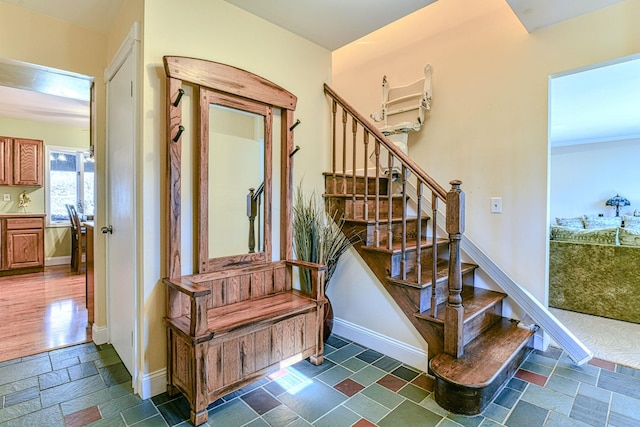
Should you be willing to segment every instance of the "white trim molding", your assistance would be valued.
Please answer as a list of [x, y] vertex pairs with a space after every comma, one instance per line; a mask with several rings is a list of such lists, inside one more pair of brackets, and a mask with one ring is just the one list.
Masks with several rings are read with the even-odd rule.
[[408, 365], [422, 370], [426, 372], [428, 369], [428, 354], [423, 350], [379, 333], [339, 318], [334, 318], [334, 320], [332, 332], [347, 339], [394, 358]]
[[95, 322], [92, 326], [92, 338], [93, 342], [97, 345], [106, 344], [109, 340], [109, 334], [107, 326], [98, 326]]
[[45, 258], [45, 266], [68, 265], [70, 265], [71, 260], [71, 256], [69, 255], [70, 256], [49, 257]]
[[162, 369], [149, 374], [139, 375], [136, 382], [136, 390], [142, 399], [147, 399], [160, 394], [166, 391], [167, 385], [166, 375], [167, 375], [166, 369]]

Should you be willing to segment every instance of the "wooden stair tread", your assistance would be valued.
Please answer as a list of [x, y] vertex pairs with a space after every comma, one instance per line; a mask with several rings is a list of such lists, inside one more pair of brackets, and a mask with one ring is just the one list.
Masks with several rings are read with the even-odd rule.
[[[402, 242], [393, 242], [390, 250], [387, 245], [380, 245], [379, 247], [367, 245], [362, 247], [362, 249], [367, 250], [385, 252], [391, 254], [401, 253], [402, 247]], [[407, 239], [406, 244], [406, 252], [412, 252], [416, 250], [416, 241], [413, 239]], [[425, 249], [433, 247], [433, 243], [431, 237], [426, 239], [421, 239], [421, 248]], [[449, 239], [443, 238], [436, 238], [436, 245], [445, 245], [449, 243]]]
[[442, 352], [431, 360], [430, 367], [434, 374], [448, 382], [470, 388], [476, 388], [487, 387], [529, 341], [535, 331], [516, 327], [518, 323], [504, 318], [481, 334], [475, 339], [465, 346], [465, 354], [459, 359]]
[[[462, 294], [464, 311], [463, 321], [466, 322], [472, 319], [477, 315], [483, 312], [489, 307], [493, 306], [504, 299], [507, 295], [503, 293], [480, 288], [475, 288], [471, 286], [464, 286]], [[436, 319], [444, 322], [446, 302], [444, 303], [438, 304]], [[415, 316], [426, 320], [435, 320], [429, 315], [428, 311], [424, 313], [416, 313]]]
[[259, 322], [266, 319], [272, 320], [303, 312], [316, 306], [316, 301], [303, 295], [289, 292], [286, 292], [248, 300], [211, 309], [208, 310], [208, 328], [210, 332], [217, 333], [226, 332], [242, 326], [245, 326]]
[[[328, 198], [330, 197], [335, 198], [348, 198], [350, 199], [354, 197], [358, 200], [364, 200], [365, 195], [361, 193], [352, 194], [354, 193], [328, 193], [324, 192], [323, 197]], [[368, 201], [376, 201], [375, 193], [373, 194], [369, 193], [367, 196]], [[381, 195], [379, 198], [380, 201], [387, 201], [390, 197], [387, 195]], [[397, 195], [392, 195], [392, 199], [402, 199], [402, 195]], [[406, 195], [405, 196], [406, 199], [410, 199], [410, 196]]]
[[[418, 282], [416, 270], [411, 270], [406, 273], [406, 279], [402, 279], [400, 275], [387, 277], [387, 280], [395, 284], [408, 286], [422, 289], [431, 286], [432, 282], [432, 278], [431, 269], [427, 268], [423, 268], [422, 272], [421, 283]], [[448, 269], [449, 265], [447, 261], [443, 260], [439, 260], [437, 266], [437, 272], [436, 283], [437, 283], [448, 278]], [[477, 264], [467, 263], [461, 263], [461, 270], [463, 275], [478, 268]]]
[[[374, 215], [370, 215], [369, 219], [353, 218], [344, 218], [345, 223], [351, 223], [359, 225], [375, 225], [376, 221]], [[403, 218], [401, 217], [392, 217], [391, 223], [398, 223], [402, 222]], [[381, 224], [388, 224], [389, 222], [388, 216], [387, 218], [380, 217], [378, 222]], [[407, 222], [412, 221], [417, 221], [418, 218], [415, 216], [409, 216], [406, 218]], [[423, 220], [430, 220], [430, 216], [424, 215], [422, 217]]]

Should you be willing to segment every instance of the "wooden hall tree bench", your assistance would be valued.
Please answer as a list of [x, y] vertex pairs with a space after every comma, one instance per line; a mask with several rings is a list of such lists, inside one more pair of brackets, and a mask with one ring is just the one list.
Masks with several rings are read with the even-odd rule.
[[[199, 425], [208, 420], [207, 406], [219, 398], [285, 366], [306, 358], [316, 365], [322, 363], [323, 343], [321, 334], [325, 309], [324, 280], [325, 266], [293, 259], [291, 217], [292, 181], [293, 113], [297, 100], [294, 95], [257, 75], [226, 65], [198, 59], [170, 56], [164, 58], [167, 81], [167, 145], [168, 149], [166, 274], [167, 304], [165, 323], [167, 327], [167, 391], [171, 396], [181, 391], [190, 403], [192, 424]], [[279, 199], [279, 257], [272, 248], [272, 203]], [[199, 128], [184, 133], [198, 138], [183, 138], [183, 108], [193, 110], [188, 117], [198, 118]], [[307, 293], [297, 289], [294, 269], [305, 270], [311, 279], [311, 291]], [[275, 189], [272, 181], [273, 149], [279, 149], [276, 164], [280, 165], [279, 188]], [[183, 275], [182, 258], [194, 259], [194, 274]], [[184, 228], [192, 234], [183, 243], [184, 215], [193, 215], [194, 222]], [[272, 141], [275, 117], [279, 118], [279, 138]], [[181, 200], [181, 194], [194, 194], [189, 200]], [[182, 177], [190, 171], [194, 171], [192, 177]]]

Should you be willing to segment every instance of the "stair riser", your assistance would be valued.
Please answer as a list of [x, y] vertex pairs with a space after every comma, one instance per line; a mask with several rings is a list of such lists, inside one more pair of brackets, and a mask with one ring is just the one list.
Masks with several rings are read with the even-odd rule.
[[[378, 228], [380, 247], [388, 247], [389, 235], [388, 223], [381, 223]], [[417, 240], [417, 226], [418, 222], [417, 219], [407, 219], [406, 224], [407, 240]], [[392, 242], [400, 242], [402, 238], [402, 222], [393, 222], [391, 228], [392, 238]], [[376, 241], [376, 228], [373, 224], [367, 226], [366, 235], [366, 239], [367, 245], [374, 246]], [[421, 235], [422, 242], [426, 241], [428, 224], [428, 218], [422, 218]]]
[[[423, 274], [428, 273], [432, 270], [433, 260], [433, 251], [431, 246], [426, 248], [422, 248], [420, 258]], [[405, 267], [406, 271], [413, 270], [415, 267], [417, 260], [417, 255], [416, 248], [408, 246], [405, 257]], [[401, 269], [402, 253], [394, 253], [392, 256], [391, 263], [393, 275], [395, 276], [401, 273]], [[437, 260], [447, 259], [448, 255], [448, 244], [439, 244], [437, 247]]]
[[[336, 176], [335, 178], [330, 174], [325, 176], [325, 188], [327, 193], [343, 194], [347, 193], [351, 194], [353, 191], [353, 178], [348, 176], [345, 178], [341, 176]], [[364, 195], [365, 191], [365, 182], [364, 177], [356, 177], [356, 194], [360, 194]], [[376, 195], [376, 181], [375, 177], [368, 177], [368, 195]], [[379, 192], [381, 196], [387, 194], [387, 179], [380, 177]], [[334, 181], [336, 185], [334, 189]]]
[[[413, 288], [399, 284], [395, 286], [402, 286], [411, 290], [413, 301], [415, 301], [416, 307], [420, 312], [426, 312], [428, 313], [431, 307], [432, 287], [428, 286], [421, 289]], [[448, 295], [448, 280], [443, 280], [438, 282], [437, 281], [436, 296], [436, 305], [446, 302]], [[473, 286], [474, 278], [474, 271], [469, 271], [463, 274], [463, 286]], [[426, 272], [430, 275], [430, 270]]]
[[479, 388], [475, 387], [466, 387], [463, 385], [450, 383], [437, 376], [434, 393], [435, 400], [441, 407], [453, 413], [467, 415], [476, 415], [484, 411], [501, 389], [505, 382], [513, 375], [520, 365], [532, 350], [529, 346], [524, 346], [513, 358], [504, 369], [499, 372], [491, 383], [484, 387]]
[[[328, 202], [327, 207], [328, 211], [332, 213], [337, 211], [344, 214], [345, 219], [362, 219], [374, 220], [376, 217], [376, 203], [375, 199], [369, 199], [366, 204], [362, 198], [355, 201], [349, 198], [327, 196], [326, 199]], [[388, 219], [389, 213], [389, 201], [387, 197], [379, 199], [378, 210], [378, 220], [384, 220]], [[396, 216], [400, 216], [403, 209], [402, 199], [397, 197], [392, 199], [392, 214]], [[367, 213], [366, 218], [364, 213]], [[367, 208], [365, 212], [365, 205]], [[355, 213], [354, 211], [355, 204]]]
[[502, 302], [500, 301], [492, 307], [464, 323], [464, 338], [463, 342], [465, 346], [483, 332], [489, 328], [502, 318]]

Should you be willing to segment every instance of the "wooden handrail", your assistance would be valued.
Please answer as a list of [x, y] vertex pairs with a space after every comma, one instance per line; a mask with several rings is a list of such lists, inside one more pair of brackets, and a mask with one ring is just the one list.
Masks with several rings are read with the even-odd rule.
[[[332, 98], [332, 157], [333, 192], [338, 193], [337, 181], [339, 176], [341, 183], [340, 193], [347, 196], [347, 180], [352, 180], [351, 193], [352, 214], [355, 219], [358, 213], [356, 206], [356, 189], [357, 185], [356, 168], [358, 123], [363, 128], [364, 173], [364, 195], [363, 218], [368, 221], [368, 138], [370, 133], [374, 138], [375, 172], [375, 216], [374, 245], [379, 248], [386, 233], [386, 250], [393, 251], [394, 245], [394, 219], [401, 219], [401, 230], [399, 271], [395, 271], [389, 275], [398, 277], [403, 281], [408, 280], [407, 252], [414, 247], [414, 242], [408, 248], [407, 235], [407, 180], [410, 173], [416, 177], [417, 203], [418, 210], [417, 217], [415, 251], [415, 272], [411, 280], [422, 285], [422, 255], [421, 250], [423, 185], [431, 191], [432, 223], [432, 254], [430, 316], [437, 317], [437, 303], [442, 300], [437, 296], [438, 270], [438, 252], [437, 231], [438, 201], [444, 202], [446, 209], [446, 231], [449, 237], [448, 278], [446, 301], [444, 312], [445, 321], [443, 350], [454, 357], [461, 357], [464, 353], [464, 333], [463, 326], [464, 310], [462, 302], [462, 272], [460, 254], [460, 241], [464, 232], [464, 194], [460, 187], [462, 181], [454, 180], [450, 182], [451, 188], [448, 192], [424, 171], [378, 129], [360, 114], [346, 101], [325, 84], [324, 88], [325, 94]], [[353, 140], [351, 151], [352, 169], [352, 177], [347, 175], [347, 124], [351, 116]], [[386, 168], [385, 172], [388, 176], [384, 198], [380, 194], [380, 167]], [[401, 206], [394, 207], [393, 180], [401, 186]], [[337, 145], [338, 103], [342, 110], [341, 118], [342, 148]], [[337, 173], [336, 155], [340, 147], [342, 152], [342, 173]], [[388, 155], [386, 159], [381, 159], [380, 152], [381, 144], [387, 151]], [[386, 221], [386, 230], [380, 230], [381, 221]], [[380, 213], [380, 209], [387, 209], [382, 219]]]
[[351, 115], [357, 120], [359, 124], [365, 128], [367, 132], [373, 135], [382, 142], [386, 149], [390, 151], [394, 157], [399, 159], [406, 167], [436, 194], [441, 199], [446, 199], [447, 191], [398, 148], [378, 129], [370, 124], [370, 122], [360, 114], [345, 100], [341, 97], [326, 84], [324, 84], [324, 89], [325, 93], [331, 96], [344, 110], [348, 110]]

